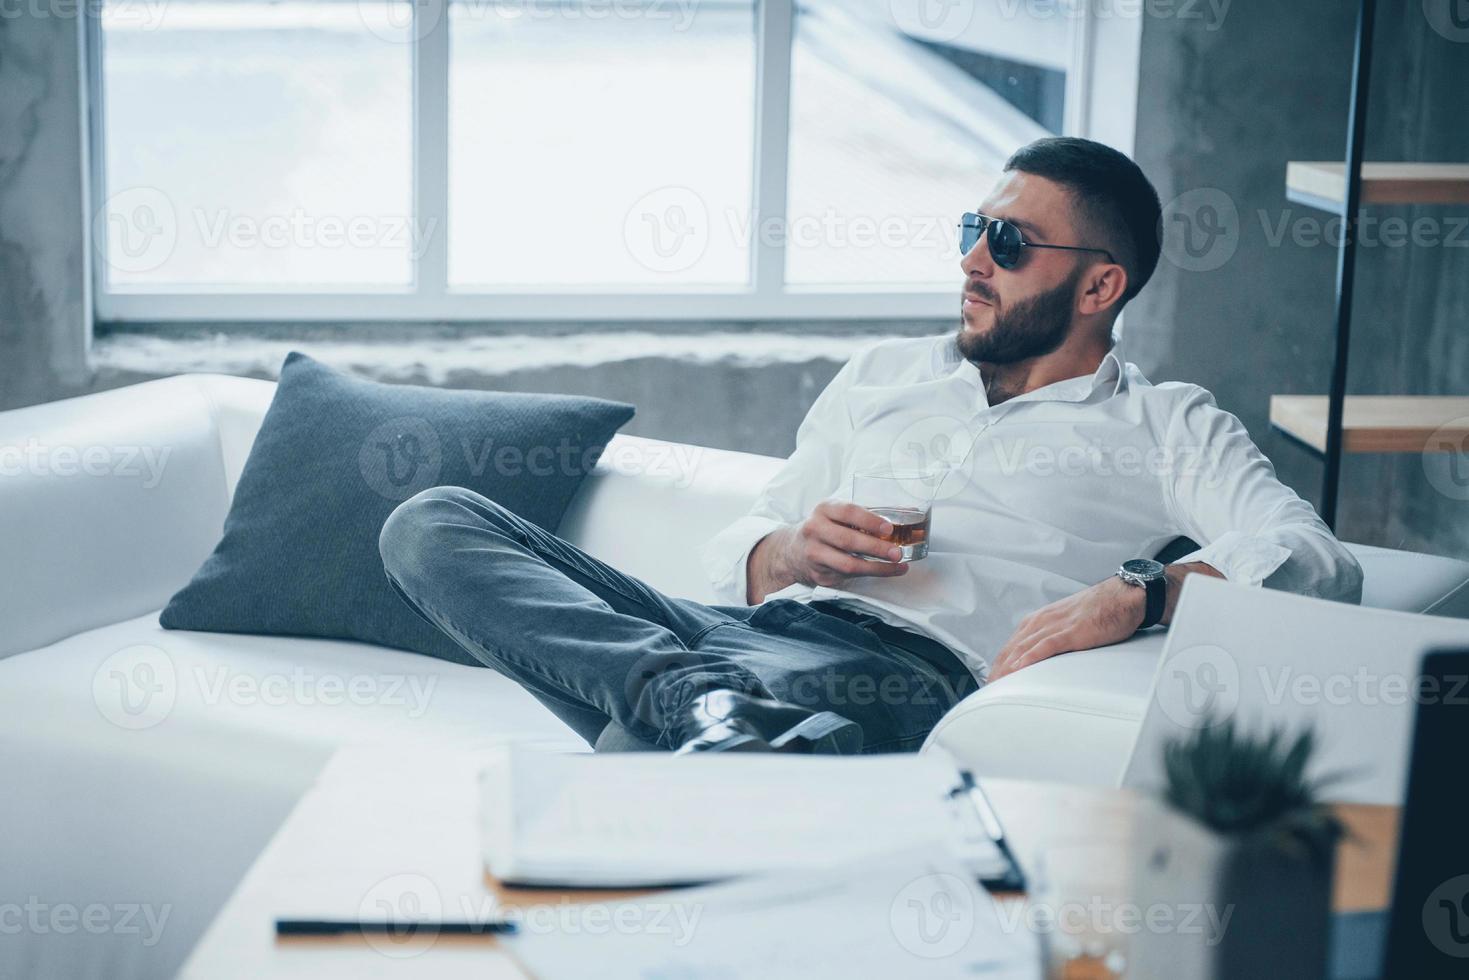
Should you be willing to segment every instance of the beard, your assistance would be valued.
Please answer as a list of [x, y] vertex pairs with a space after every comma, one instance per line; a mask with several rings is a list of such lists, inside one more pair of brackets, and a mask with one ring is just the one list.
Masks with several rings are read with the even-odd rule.
[[[1072, 322], [1074, 292], [1084, 270], [1078, 268], [1067, 280], [1048, 291], [1020, 302], [1011, 309], [1003, 310], [997, 305], [992, 305], [994, 316], [992, 325], [984, 332], [971, 331], [961, 323], [957, 338], [958, 349], [967, 360], [975, 364], [1010, 364], [1046, 355], [1059, 348], [1069, 334]], [[968, 288], [990, 303], [997, 304], [997, 298], [987, 286], [979, 283], [980, 289]]]

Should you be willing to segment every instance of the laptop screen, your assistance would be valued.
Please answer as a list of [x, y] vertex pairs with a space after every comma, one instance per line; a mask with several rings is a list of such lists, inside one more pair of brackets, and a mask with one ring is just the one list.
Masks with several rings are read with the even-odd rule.
[[1469, 764], [1469, 649], [1432, 652], [1423, 658], [1405, 804], [1402, 813], [1397, 866], [1387, 942], [1381, 977], [1423, 979], [1469, 976]]

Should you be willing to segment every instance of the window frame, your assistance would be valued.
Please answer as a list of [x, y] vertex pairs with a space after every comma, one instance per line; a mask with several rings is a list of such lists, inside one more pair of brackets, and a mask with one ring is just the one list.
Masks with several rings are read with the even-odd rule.
[[[717, 321], [951, 319], [955, 313], [955, 290], [918, 287], [795, 286], [785, 283], [785, 248], [779, 236], [752, 236], [749, 283], [739, 287], [683, 286], [573, 289], [494, 287], [453, 288], [448, 284], [449, 54], [449, 0], [411, 0], [415, 19], [429, 18], [430, 31], [412, 30], [412, 199], [419, 227], [433, 227], [407, 287], [337, 291], [269, 289], [232, 291], [184, 286], [111, 288], [107, 283], [106, 241], [94, 241], [91, 284], [96, 322], [129, 323], [330, 321], [353, 322]], [[764, 215], [785, 215], [796, 0], [755, 0], [756, 44], [752, 228]], [[1099, 98], [1092, 83], [1097, 62], [1092, 52], [1124, 44], [1121, 59], [1108, 59], [1108, 81], [1135, 91], [1141, 18], [1098, 19], [1084, 0], [1073, 11], [1071, 66], [1067, 75], [1064, 132], [1075, 135], [1094, 135], [1130, 153], [1135, 99], [1113, 87], [1108, 98]], [[107, 201], [101, 17], [86, 18], [89, 189], [95, 208]]]

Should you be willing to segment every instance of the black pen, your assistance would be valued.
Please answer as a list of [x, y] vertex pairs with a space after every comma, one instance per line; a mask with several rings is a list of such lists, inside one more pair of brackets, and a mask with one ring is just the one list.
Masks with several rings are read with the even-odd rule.
[[1007, 868], [1004, 876], [984, 881], [987, 886], [1007, 891], [1025, 891], [1025, 879], [1018, 862], [1010, 848], [999, 820], [991, 804], [971, 772], [967, 769], [960, 772], [961, 784], [953, 791], [954, 795], [966, 795], [973, 806], [987, 835], [1005, 860]]
[[389, 934], [411, 936], [418, 934], [485, 935], [513, 933], [516, 929], [515, 923], [507, 920], [492, 920], [480, 922], [458, 921], [441, 922], [435, 921], [409, 921], [403, 922], [347, 920], [276, 919], [275, 926], [277, 936], [325, 936], [349, 934]]

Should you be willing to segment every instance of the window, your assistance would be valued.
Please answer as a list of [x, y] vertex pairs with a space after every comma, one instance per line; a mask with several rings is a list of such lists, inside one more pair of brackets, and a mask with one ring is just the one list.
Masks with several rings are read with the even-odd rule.
[[[1003, 39], [996, 43], [994, 25], [1007, 23], [999, 8], [988, 19], [976, 18], [974, 5], [921, 0], [876, 4], [863, 0], [809, 0], [798, 7], [792, 69], [786, 282], [799, 285], [931, 287], [952, 291], [958, 255], [953, 233], [957, 215], [974, 208], [1014, 148], [1062, 130], [1066, 62], [1054, 63], [1051, 51], [1069, 52], [1069, 21], [1057, 17], [1029, 20], [1034, 34], [1021, 49], [1047, 59], [1047, 65], [1030, 65], [1011, 59]], [[1012, 18], [1027, 7], [1012, 3]]]
[[106, 286], [200, 290], [227, 288], [408, 287], [413, 281], [411, 238], [406, 232], [412, 217], [412, 68], [406, 27], [411, 18], [407, 2], [359, 10], [355, 4], [302, 0], [264, 4], [199, 0], [171, 4], [154, 23], [135, 4], [121, 0], [105, 10], [105, 143], [107, 206], [99, 236], [106, 240]]
[[108, 0], [90, 39], [95, 112], [93, 137], [97, 306], [103, 320], [758, 318], [948, 316], [954, 304], [957, 214], [976, 205], [1011, 150], [1041, 135], [1081, 129], [1087, 5], [895, 0], [176, 0], [165, 6]]
[[449, 282], [451, 286], [576, 287], [694, 284], [747, 285], [751, 248], [737, 231], [750, 220], [754, 136], [755, 11], [751, 2], [704, 3], [681, 14], [673, 4], [648, 4], [640, 16], [627, 16], [636, 9], [603, 5], [606, 17], [528, 16], [524, 6], [452, 0], [450, 7], [450, 180]]

